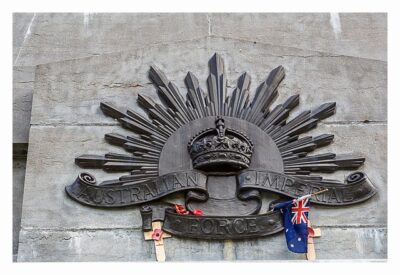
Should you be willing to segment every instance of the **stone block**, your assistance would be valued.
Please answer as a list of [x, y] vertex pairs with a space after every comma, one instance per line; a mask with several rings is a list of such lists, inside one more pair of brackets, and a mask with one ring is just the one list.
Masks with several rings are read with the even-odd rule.
[[345, 55], [386, 61], [387, 57], [387, 15], [384, 13], [306, 13], [233, 13], [229, 14], [223, 13], [210, 14], [211, 34], [217, 36], [245, 39], [251, 41], [318, 51], [329, 53], [336, 55]]
[[[143, 232], [139, 230], [107, 229], [109, 230], [89, 230], [63, 231], [43, 230], [23, 230], [21, 234], [19, 256], [18, 261], [41, 262], [64, 261], [62, 262], [77, 261], [156, 261], [155, 250], [153, 241], [144, 241]], [[186, 239], [173, 238], [169, 238], [164, 240], [167, 261], [176, 261], [223, 260], [222, 246], [223, 242], [216, 242], [198, 241]]]
[[[139, 228], [141, 224], [140, 214], [137, 207], [114, 210], [97, 209], [81, 205], [69, 198], [64, 190], [65, 186], [71, 184], [76, 178], [80, 172], [85, 171], [74, 164], [75, 157], [84, 154], [104, 154], [108, 152], [125, 153], [121, 148], [107, 144], [104, 139], [104, 134], [116, 131], [127, 134], [127, 132], [112, 126], [87, 127], [79, 126], [71, 126], [67, 127], [32, 127], [30, 141], [25, 182], [25, 193], [23, 203], [22, 228], [66, 229], [77, 228]], [[122, 173], [107, 173], [101, 170], [88, 169], [99, 181], [118, 178]]]
[[22, 204], [24, 187], [24, 183], [26, 164], [26, 160], [20, 159], [14, 159], [13, 162], [13, 253], [14, 261], [16, 260], [16, 256], [18, 252], [18, 243], [19, 235], [21, 224], [21, 220]]
[[21, 49], [25, 40], [29, 35], [31, 23], [34, 18], [34, 14], [32, 13], [14, 13], [13, 16], [13, 63], [14, 63], [19, 55]]
[[253, 94], [256, 88], [273, 68], [282, 65], [286, 68], [286, 77], [281, 86], [278, 104], [293, 94], [300, 94], [301, 100], [299, 110], [316, 107], [325, 102], [337, 101], [337, 114], [327, 119], [327, 122], [362, 121], [386, 121], [387, 79], [386, 75], [387, 67], [386, 62], [350, 57], [325, 55], [315, 52], [236, 40], [212, 37], [193, 41], [151, 47], [137, 51], [105, 55], [38, 66], [32, 110], [32, 124], [75, 124], [112, 123], [111, 119], [100, 114], [99, 103], [107, 100], [118, 106], [139, 110], [136, 100], [138, 92], [154, 97], [157, 93], [148, 78], [148, 71], [151, 64], [157, 64], [180, 89], [182, 94], [186, 94], [184, 79], [189, 70], [199, 77], [201, 86], [206, 90], [206, 79], [208, 75], [208, 61], [214, 53], [218, 52], [224, 57], [228, 82], [228, 92], [232, 91], [236, 85], [236, 81], [242, 72], [247, 71], [252, 78], [251, 90]]
[[[25, 230], [21, 231], [18, 261], [22, 262], [83, 261], [156, 261], [153, 241], [145, 241], [141, 231], [133, 230], [111, 229], [113, 230], [79, 230], [75, 231]], [[229, 259], [226, 245], [231, 241], [201, 241], [171, 237], [164, 241], [167, 261], [210, 261], [233, 260], [243, 261], [250, 260], [305, 260], [305, 255], [292, 253], [287, 249], [284, 234], [280, 233], [275, 235], [263, 238], [243, 241], [233, 241]], [[322, 228], [322, 237], [314, 240], [317, 260], [336, 259], [387, 259], [387, 232], [385, 228]]]
[[145, 13], [47, 13], [36, 14], [29, 33], [26, 37], [16, 62], [17, 66], [28, 66], [70, 59], [76, 59], [89, 56], [101, 55], [105, 53], [118, 52], [133, 48], [143, 48], [149, 45], [193, 39], [206, 36], [209, 28], [206, 14], [174, 13], [151, 14]]
[[[314, 241], [317, 260], [324, 260], [333, 259], [337, 260], [360, 259], [387, 259], [387, 230], [383, 228], [327, 228], [321, 227], [322, 236], [319, 238], [314, 238]], [[284, 234], [278, 234], [269, 238], [265, 238], [261, 239], [235, 242], [235, 246], [236, 260], [306, 260], [305, 254], [299, 254], [288, 252], [285, 239]]]
[[30, 121], [31, 117], [32, 99], [34, 87], [35, 75], [35, 67], [13, 67], [13, 143], [28, 143], [29, 137]]
[[71, 231], [31, 230], [22, 230], [20, 236], [20, 246], [18, 256], [18, 262], [66, 262], [73, 261], [75, 262], [86, 261], [149, 261], [153, 260], [154, 249], [151, 242], [145, 242], [141, 231], [137, 230], [127, 230], [115, 229], [113, 230], [85, 230]]

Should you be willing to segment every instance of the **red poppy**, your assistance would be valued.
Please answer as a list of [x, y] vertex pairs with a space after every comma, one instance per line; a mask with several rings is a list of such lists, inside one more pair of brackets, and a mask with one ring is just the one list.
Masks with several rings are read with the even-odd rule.
[[313, 228], [309, 227], [308, 226], [308, 231], [309, 237], [314, 237], [315, 236], [315, 232]]
[[189, 213], [184, 206], [179, 204], [175, 204], [175, 207], [176, 213], [183, 215], [188, 215]]
[[195, 208], [194, 210], [193, 208], [192, 214], [196, 216], [203, 216], [204, 214], [202, 210], [197, 208]]
[[154, 230], [152, 235], [152, 239], [158, 241], [161, 239], [163, 232], [161, 229], [158, 228]]
[[177, 214], [186, 215], [191, 215], [200, 216], [204, 215], [203, 211], [200, 209], [196, 208], [192, 211], [188, 211], [184, 206], [179, 204], [175, 204], [175, 209]]

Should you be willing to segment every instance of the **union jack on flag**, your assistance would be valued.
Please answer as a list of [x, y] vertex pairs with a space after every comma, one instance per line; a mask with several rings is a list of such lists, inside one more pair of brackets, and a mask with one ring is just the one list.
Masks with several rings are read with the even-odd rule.
[[294, 202], [294, 206], [291, 208], [292, 214], [293, 215], [291, 220], [293, 224], [308, 223], [308, 213], [310, 209], [308, 206], [308, 198], [305, 198], [305, 199], [297, 201]]

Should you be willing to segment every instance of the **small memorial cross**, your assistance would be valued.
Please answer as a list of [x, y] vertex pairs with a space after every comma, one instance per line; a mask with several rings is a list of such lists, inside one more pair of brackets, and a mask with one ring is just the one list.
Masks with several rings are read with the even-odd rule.
[[313, 238], [320, 237], [321, 237], [321, 232], [320, 228], [312, 228], [311, 225], [310, 221], [308, 219], [308, 227], [309, 233], [308, 238], [308, 242], [307, 255], [306, 253], [307, 260], [312, 261], [316, 260], [316, 256]]
[[152, 231], [150, 231], [144, 232], [144, 236], [145, 240], [153, 240], [155, 245], [156, 257], [157, 261], [162, 262], [164, 262], [166, 258], [164, 244], [163, 238], [169, 238], [172, 236], [162, 230], [162, 225], [160, 221], [156, 221], [152, 222], [152, 223]]

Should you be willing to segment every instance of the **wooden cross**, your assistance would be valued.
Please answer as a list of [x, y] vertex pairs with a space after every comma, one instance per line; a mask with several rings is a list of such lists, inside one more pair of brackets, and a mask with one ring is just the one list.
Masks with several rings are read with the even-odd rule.
[[308, 227], [312, 229], [313, 233], [314, 234], [309, 234], [308, 239], [308, 244], [307, 255], [306, 253], [307, 260], [312, 261], [316, 260], [316, 256], [314, 244], [313, 238], [317, 237], [321, 237], [321, 232], [320, 228], [312, 228], [311, 225], [310, 221], [308, 221]]
[[157, 261], [162, 262], [164, 262], [166, 258], [163, 239], [171, 237], [171, 235], [167, 233], [162, 231], [162, 225], [160, 221], [155, 221], [153, 222], [152, 223], [152, 231], [150, 231], [144, 232], [144, 236], [145, 240], [153, 240], [155, 245], [156, 257]]

